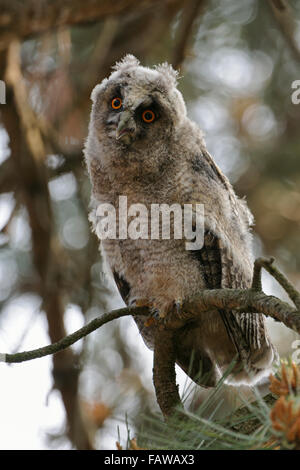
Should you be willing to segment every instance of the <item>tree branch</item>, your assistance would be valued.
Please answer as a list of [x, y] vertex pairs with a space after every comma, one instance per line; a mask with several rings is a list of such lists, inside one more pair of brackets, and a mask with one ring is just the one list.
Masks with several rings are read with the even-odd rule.
[[[6, 49], [11, 41], [16, 38], [23, 40], [59, 27], [90, 23], [98, 21], [105, 17], [116, 15], [126, 14], [138, 11], [146, 11], [154, 8], [162, 3], [162, 0], [148, 0], [141, 2], [138, 0], [114, 0], [113, 2], [109, 0], [98, 1], [92, 0], [67, 0], [63, 2], [59, 0], [45, 0], [42, 2], [39, 0], [27, 0], [23, 2], [16, 0], [0, 0], [0, 50]], [[181, 0], [163, 0], [167, 4], [171, 3], [180, 6]]]
[[[155, 335], [153, 378], [157, 399], [163, 413], [166, 418], [170, 416], [180, 402], [176, 381], [175, 370], [175, 359], [173, 339], [174, 330], [180, 328], [190, 321], [196, 320], [200, 315], [213, 309], [228, 310], [235, 310], [239, 315], [239, 312], [250, 312], [254, 314], [261, 313], [283, 323], [288, 327], [300, 334], [300, 311], [287, 303], [273, 296], [269, 296], [253, 287], [245, 290], [235, 289], [223, 289], [203, 290], [196, 296], [184, 303], [180, 312], [174, 310], [167, 315], [167, 317], [156, 322]], [[35, 350], [11, 354], [0, 354], [0, 362], [14, 363], [21, 362], [52, 354], [65, 349], [105, 324], [115, 319], [128, 315], [141, 315], [146, 316], [150, 314], [149, 309], [145, 307], [137, 307], [133, 308], [122, 308], [105, 314], [93, 320], [82, 328], [53, 344]], [[272, 266], [273, 260], [258, 259], [255, 263], [254, 270], [254, 276], [256, 285], [262, 267], [268, 270], [273, 277], [284, 287], [294, 301], [298, 303], [298, 292], [278, 269]]]
[[[237, 289], [210, 289], [200, 291], [198, 295], [183, 303], [181, 312], [173, 311], [165, 318], [157, 321], [166, 331], [181, 328], [185, 323], [196, 319], [205, 311], [208, 315], [210, 310], [215, 309], [236, 310], [244, 312], [251, 312], [255, 314], [261, 313], [283, 323], [288, 327], [300, 334], [300, 312], [287, 303], [274, 296], [270, 296], [251, 288], [243, 290]], [[29, 351], [12, 354], [0, 354], [0, 362], [15, 363], [22, 362], [56, 353], [67, 348], [103, 325], [115, 319], [129, 315], [149, 315], [149, 310], [145, 307], [140, 307], [128, 308], [126, 307], [106, 313], [95, 319], [80, 329], [57, 342], [44, 347]], [[291, 285], [276, 268], [272, 267], [272, 273], [281, 274], [290, 287]], [[259, 262], [268, 267], [269, 260], [258, 259]]]
[[163, 413], [164, 417], [170, 417], [173, 413], [176, 407], [178, 407], [181, 403], [177, 385], [176, 384], [175, 361], [176, 359], [173, 338], [173, 331], [157, 328], [154, 333], [155, 337], [153, 376], [153, 381], [156, 392], [157, 401]]
[[[68, 348], [73, 344], [94, 331], [103, 325], [115, 319], [132, 314], [132, 310], [128, 308], [121, 308], [102, 315], [96, 318], [89, 323], [73, 333], [63, 338], [59, 341], [38, 349], [11, 354], [0, 354], [0, 362], [14, 363], [18, 363], [42, 357], [53, 354]], [[134, 309], [134, 314], [145, 314], [149, 313], [148, 310], [143, 307], [138, 307]]]
[[267, 259], [259, 258], [255, 261], [254, 274], [253, 281], [254, 283], [256, 269], [261, 270], [262, 267], [275, 279], [283, 288], [287, 293], [299, 311], [300, 309], [300, 294], [290, 282], [278, 269], [273, 266], [274, 259], [273, 257], [268, 260]]

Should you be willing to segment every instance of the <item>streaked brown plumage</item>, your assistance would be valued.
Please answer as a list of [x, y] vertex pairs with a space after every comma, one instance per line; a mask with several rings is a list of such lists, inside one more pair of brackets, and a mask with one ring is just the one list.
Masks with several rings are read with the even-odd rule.
[[[141, 66], [133, 56], [128, 55], [116, 65], [112, 74], [93, 90], [92, 96], [93, 103], [88, 136], [85, 148], [85, 157], [92, 185], [92, 207], [91, 218], [95, 228], [98, 220], [96, 210], [100, 203], [109, 203], [118, 208], [118, 196], [127, 195], [128, 206], [134, 203], [143, 203], [148, 209], [154, 203], [205, 204], [205, 235], [203, 248], [195, 251], [186, 251], [185, 240], [131, 240], [103, 240], [101, 244], [103, 252], [124, 301], [128, 304], [144, 299], [161, 313], [166, 316], [176, 301], [191, 298], [202, 288], [245, 288], [251, 285], [253, 262], [252, 258], [250, 228], [252, 217], [245, 202], [237, 198], [228, 180], [217, 166], [207, 151], [201, 132], [197, 125], [188, 119], [183, 99], [177, 88], [176, 72], [166, 64], [151, 69]], [[268, 374], [275, 354], [274, 349], [267, 335], [263, 315], [243, 314], [217, 310], [202, 315], [198, 321], [189, 324], [176, 332], [177, 363], [198, 383], [213, 387], [237, 354], [239, 359], [237, 365], [227, 381], [234, 384], [246, 383], [253, 384]], [[145, 326], [145, 318], [134, 318], [147, 345], [153, 347], [153, 326]], [[155, 119], [148, 123], [143, 122], [142, 114], [149, 109], [155, 114]]]

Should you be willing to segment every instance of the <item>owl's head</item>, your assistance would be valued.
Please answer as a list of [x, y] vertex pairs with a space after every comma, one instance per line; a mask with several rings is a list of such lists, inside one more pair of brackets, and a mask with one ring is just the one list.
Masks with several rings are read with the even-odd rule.
[[151, 145], [158, 140], [165, 139], [177, 128], [186, 116], [186, 108], [181, 94], [177, 89], [177, 72], [169, 65], [165, 63], [151, 69], [140, 65], [139, 61], [133, 55], [127, 55], [114, 66], [111, 75], [94, 88], [91, 96], [93, 103], [91, 124], [99, 141], [112, 144], [121, 149], [128, 148], [140, 148], [145, 145]]

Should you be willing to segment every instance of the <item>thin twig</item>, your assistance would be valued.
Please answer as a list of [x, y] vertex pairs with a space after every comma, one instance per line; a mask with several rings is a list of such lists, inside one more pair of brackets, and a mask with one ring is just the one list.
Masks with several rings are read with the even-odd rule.
[[298, 310], [300, 310], [300, 294], [291, 283], [277, 268], [273, 266], [274, 259], [273, 257], [268, 260], [267, 259], [259, 258], [255, 261], [255, 265], [258, 269], [259, 266], [261, 270], [262, 266], [284, 289], [286, 291], [290, 298], [294, 303]]
[[[13, 354], [0, 354], [0, 362], [14, 363], [18, 363], [42, 357], [53, 354], [68, 348], [73, 344], [105, 324], [115, 319], [131, 314], [131, 310], [127, 308], [121, 308], [108, 313], [106, 313], [96, 318], [89, 323], [73, 333], [63, 338], [57, 342], [34, 350], [26, 351]], [[143, 307], [136, 307], [134, 314], [148, 313]]]
[[252, 288], [253, 289], [257, 291], [262, 291], [262, 286], [261, 275], [262, 265], [260, 261], [261, 258], [255, 259], [253, 271]]

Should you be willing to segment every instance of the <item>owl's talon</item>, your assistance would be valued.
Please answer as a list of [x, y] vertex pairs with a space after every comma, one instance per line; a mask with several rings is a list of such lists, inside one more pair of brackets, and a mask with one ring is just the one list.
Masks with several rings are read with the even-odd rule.
[[156, 309], [151, 311], [151, 314], [144, 323], [145, 326], [147, 327], [152, 326], [158, 323], [160, 319], [160, 315], [158, 310]]
[[158, 309], [154, 309], [154, 307], [151, 311], [151, 317], [155, 319], [155, 320], [159, 320], [161, 317], [161, 313]]
[[152, 305], [147, 299], [143, 298], [134, 298], [129, 301], [129, 308], [142, 307], [148, 308], [151, 309], [152, 307]]
[[183, 304], [183, 300], [180, 298], [174, 301], [175, 311], [176, 312], [178, 316], [180, 316], [182, 309]]
[[157, 321], [155, 318], [151, 317], [150, 317], [144, 322], [144, 326], [147, 327], [149, 327], [154, 325], [158, 322]]
[[163, 325], [168, 328], [175, 329], [181, 328], [185, 323], [185, 320], [183, 308], [183, 299], [179, 298], [170, 303], [170, 304], [167, 310], [165, 311], [163, 316], [161, 315]]

